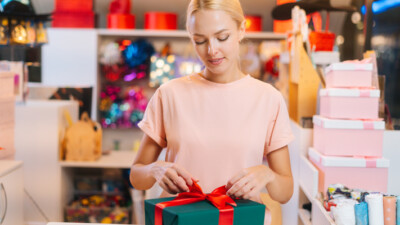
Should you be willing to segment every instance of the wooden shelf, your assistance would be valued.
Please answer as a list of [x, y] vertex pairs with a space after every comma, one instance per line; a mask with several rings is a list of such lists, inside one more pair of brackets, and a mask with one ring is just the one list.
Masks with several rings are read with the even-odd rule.
[[96, 161], [91, 162], [77, 161], [60, 161], [59, 164], [63, 167], [72, 167], [93, 168], [115, 168], [128, 169], [130, 168], [132, 164], [136, 154], [132, 151], [128, 150], [120, 150], [118, 151], [112, 151], [110, 154], [106, 155], [102, 155], [100, 159]]
[[[162, 37], [184, 38], [188, 38], [188, 34], [186, 30], [152, 30], [134, 29], [130, 30], [106, 29], [97, 29], [98, 36], [107, 37]], [[253, 39], [278, 40], [282, 40], [286, 38], [285, 34], [276, 33], [272, 32], [247, 32], [244, 38]]]

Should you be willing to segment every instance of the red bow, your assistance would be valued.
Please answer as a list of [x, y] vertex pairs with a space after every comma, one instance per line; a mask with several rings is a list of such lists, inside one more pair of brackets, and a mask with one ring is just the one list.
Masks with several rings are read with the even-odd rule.
[[155, 225], [162, 225], [162, 212], [165, 207], [176, 206], [194, 203], [200, 201], [207, 200], [212, 203], [215, 207], [219, 209], [220, 213], [219, 220], [219, 225], [233, 225], [233, 207], [230, 205], [237, 206], [233, 199], [226, 195], [226, 189], [224, 185], [216, 189], [209, 194], [204, 194], [200, 186], [193, 180], [193, 185], [189, 188], [189, 192], [185, 192], [181, 193], [173, 200], [156, 204], [155, 213]]

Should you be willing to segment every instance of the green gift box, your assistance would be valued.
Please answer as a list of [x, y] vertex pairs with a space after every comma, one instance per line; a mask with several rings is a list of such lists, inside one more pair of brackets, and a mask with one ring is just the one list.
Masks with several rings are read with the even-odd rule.
[[[206, 200], [178, 206], [173, 206], [164, 208], [162, 213], [163, 225], [218, 225], [219, 221], [219, 209]], [[255, 225], [264, 225], [265, 205], [249, 200], [238, 199], [240, 200], [235, 200], [237, 206], [233, 207], [234, 212], [233, 219], [233, 225], [246, 225], [250, 224]], [[155, 225], [155, 210], [156, 204], [173, 200], [175, 198], [162, 198], [145, 200], [145, 225]]]

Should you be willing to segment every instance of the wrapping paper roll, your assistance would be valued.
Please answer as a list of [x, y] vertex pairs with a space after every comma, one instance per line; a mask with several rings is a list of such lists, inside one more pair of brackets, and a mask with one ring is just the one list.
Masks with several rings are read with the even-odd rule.
[[355, 205], [354, 207], [355, 213], [356, 225], [367, 225], [369, 224], [368, 211], [368, 205], [366, 202], [362, 202], [360, 203]]
[[397, 216], [396, 225], [400, 225], [400, 196], [397, 196]]
[[332, 207], [331, 210], [333, 214], [335, 222], [338, 225], [355, 225], [355, 206], [354, 208], [355, 203], [353, 202], [345, 201], [347, 202], [342, 202], [337, 205], [336, 207]]
[[384, 218], [384, 225], [396, 225], [396, 197], [392, 196], [384, 196], [383, 199]]
[[383, 203], [383, 195], [381, 194], [370, 194], [366, 196], [366, 201], [368, 204], [369, 224], [370, 225], [384, 225]]

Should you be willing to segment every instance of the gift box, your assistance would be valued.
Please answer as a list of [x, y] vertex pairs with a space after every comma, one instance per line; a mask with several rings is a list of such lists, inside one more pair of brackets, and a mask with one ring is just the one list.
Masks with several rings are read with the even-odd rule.
[[196, 183], [194, 181], [194, 185], [190, 187], [190, 192], [181, 193], [175, 198], [162, 198], [145, 200], [145, 225], [202, 225], [206, 224], [211, 225], [246, 225], [250, 224], [255, 225], [264, 225], [265, 205], [248, 200], [232, 200], [229, 196], [225, 195], [226, 191], [224, 186], [218, 188], [209, 194], [204, 194]]
[[13, 97], [9, 98], [0, 98], [0, 124], [8, 123], [12, 122], [13, 124], [15, 117], [15, 98]]
[[117, 14], [111, 13], [107, 15], [107, 28], [112, 29], [134, 29], [135, 27], [135, 16], [132, 14]]
[[320, 99], [320, 115], [326, 117], [330, 118], [343, 119], [378, 119], [379, 117], [378, 113], [379, 103], [380, 91], [375, 89], [347, 89], [332, 88], [328, 89], [321, 89], [319, 93], [321, 98]]
[[262, 20], [261, 16], [251, 15], [247, 15], [245, 16], [246, 24], [246, 31], [251, 32], [260, 32], [262, 29]]
[[10, 72], [3, 72], [1, 73], [0, 74], [0, 98], [10, 98], [14, 96], [14, 74]]
[[372, 85], [373, 63], [349, 62], [342, 62], [340, 63], [334, 63], [329, 66], [325, 69], [325, 80], [327, 88], [336, 87], [371, 87]]
[[95, 26], [95, 16], [93, 12], [89, 11], [90, 12], [54, 12], [53, 15], [52, 27], [56, 27], [81, 28], [94, 28]]
[[88, 12], [92, 11], [93, 7], [93, 0], [67, 0], [69, 1], [63, 0], [56, 0], [55, 3], [55, 11], [58, 12]]
[[145, 15], [145, 21], [144, 28], [147, 29], [168, 30], [176, 30], [177, 28], [177, 15], [173, 13], [165, 12], [146, 12]]
[[333, 184], [340, 183], [350, 188], [354, 188], [363, 189], [369, 191], [376, 191], [384, 193], [387, 192], [389, 160], [382, 158], [346, 157], [341, 157], [325, 156], [314, 149], [310, 147], [308, 154], [310, 160], [318, 170], [318, 191], [325, 193], [329, 185]]
[[383, 137], [385, 126], [385, 122], [380, 120], [348, 120], [330, 119], [319, 116], [314, 116], [313, 119], [314, 126], [313, 133], [313, 145], [316, 150], [325, 155], [336, 156], [360, 156], [381, 157], [383, 148]]
[[335, 35], [334, 33], [325, 31], [323, 32], [312, 31], [311, 33], [310, 31], [309, 38], [310, 46], [313, 51], [333, 51], [333, 49], [335, 41]]

